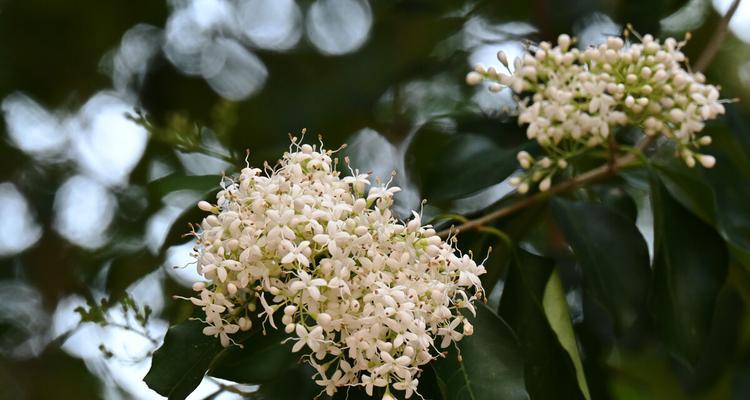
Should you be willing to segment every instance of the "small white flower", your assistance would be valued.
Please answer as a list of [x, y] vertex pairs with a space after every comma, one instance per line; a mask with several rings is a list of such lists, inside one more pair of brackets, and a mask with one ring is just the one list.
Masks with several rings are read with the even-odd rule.
[[292, 349], [292, 352], [299, 352], [306, 344], [312, 351], [318, 351], [318, 350], [323, 342], [323, 332], [322, 327], [318, 326], [309, 331], [301, 324], [297, 324], [295, 330], [298, 338]]
[[[424, 226], [418, 213], [407, 223], [397, 220], [391, 212], [393, 197], [400, 189], [387, 184], [371, 186], [367, 176], [352, 170], [352, 176], [341, 178], [330, 152], [307, 145], [300, 145], [295, 141], [275, 168], [264, 173], [257, 169], [247, 168], [218, 194], [216, 206], [201, 204], [201, 208], [212, 213], [202, 221], [196, 248], [197, 270], [207, 280], [193, 286], [198, 295], [189, 299], [206, 313], [204, 334], [219, 337], [222, 345], [230, 346], [232, 333], [252, 329], [251, 316], [262, 319], [261, 329], [277, 328], [273, 315], [282, 308], [281, 324], [293, 343], [292, 351], [318, 370], [316, 381], [329, 395], [344, 386], [363, 386], [370, 395], [377, 386], [389, 389], [389, 383], [410, 396], [416, 389], [421, 367], [436, 356], [434, 342], [440, 329], [450, 325], [463, 309], [474, 312], [472, 303], [482, 291], [479, 276], [486, 271], [468, 257], [455, 255], [452, 245], [441, 240], [432, 227]], [[459, 340], [460, 336], [449, 333], [442, 341]], [[496, 70], [476, 71], [500, 76]], [[323, 366], [317, 365], [318, 360], [330, 360]]]
[[288, 241], [284, 241], [285, 245], [287, 248], [288, 253], [281, 259], [281, 264], [289, 264], [296, 261], [303, 266], [308, 266], [310, 262], [308, 257], [311, 252], [310, 247], [310, 241], [302, 241], [296, 246]]
[[[607, 147], [609, 134], [626, 125], [637, 125], [649, 136], [662, 135], [675, 142], [680, 153], [685, 149], [693, 151], [711, 142], [697, 139], [697, 135], [703, 130], [706, 121], [725, 113], [717, 87], [706, 84], [703, 74], [689, 72], [683, 64], [686, 59], [680, 49], [687, 43], [668, 38], [663, 43], [646, 34], [640, 43], [626, 43], [619, 37], [610, 37], [601, 45], [582, 50], [571, 48], [575, 40], [564, 34], [558, 37], [557, 46], [544, 42], [539, 43], [536, 49], [516, 59], [514, 72], [509, 76], [501, 77], [492, 73], [493, 69], [476, 69], [471, 73], [472, 81], [490, 80], [489, 90], [496, 93], [503, 87], [509, 87], [517, 94], [529, 94], [529, 101], [518, 101], [518, 123], [528, 124], [526, 136], [537, 141], [554, 162], [535, 161], [525, 152], [519, 153], [519, 163], [530, 179], [518, 179], [511, 183], [522, 193], [528, 192], [529, 184], [541, 181], [539, 189], [546, 192], [551, 183], [546, 177], [557, 170], [567, 168], [566, 156], [572, 157], [589, 147]], [[682, 156], [689, 167], [695, 165], [696, 158]], [[700, 165], [712, 165], [710, 157]]]
[[373, 374], [367, 375], [366, 374], [361, 377], [362, 384], [365, 386], [366, 393], [370, 396], [374, 395], [373, 394], [373, 387], [383, 387], [387, 385], [387, 382], [383, 378], [376, 375], [373, 378]]
[[213, 326], [206, 326], [203, 330], [203, 334], [209, 336], [219, 337], [221, 342], [222, 346], [227, 347], [232, 342], [228, 335], [235, 333], [241, 328], [237, 325], [231, 324], [225, 324], [227, 325]]
[[441, 342], [441, 348], [445, 348], [453, 341], [460, 341], [463, 337], [463, 333], [457, 331], [456, 329], [461, 322], [461, 319], [455, 317], [448, 325], [444, 327], [439, 328], [438, 334], [444, 337]]
[[393, 385], [394, 389], [405, 391], [404, 397], [407, 399], [411, 397], [413, 393], [417, 391], [419, 380], [417, 379], [410, 379], [397, 382]]

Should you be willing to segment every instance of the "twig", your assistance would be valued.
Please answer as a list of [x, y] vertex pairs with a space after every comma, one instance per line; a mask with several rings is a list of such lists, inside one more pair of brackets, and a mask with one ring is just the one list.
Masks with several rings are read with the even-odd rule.
[[638, 158], [637, 154], [641, 152], [653, 142], [658, 137], [654, 136], [647, 136], [637, 145], [633, 152], [624, 155], [615, 159], [614, 162], [608, 163], [588, 171], [569, 180], [561, 182], [544, 192], [538, 192], [506, 207], [494, 211], [490, 213], [475, 219], [469, 220], [458, 226], [449, 228], [438, 233], [439, 236], [445, 238], [452, 232], [463, 232], [477, 229], [486, 224], [497, 219], [507, 216], [526, 208], [539, 202], [554, 194], [566, 191], [582, 185], [596, 181], [616, 174], [619, 169], [627, 166]]
[[734, 0], [726, 13], [717, 26], [715, 31], [708, 44], [704, 48], [693, 67], [694, 72], [703, 72], [713, 60], [725, 38], [728, 31], [728, 26], [730, 21], [738, 9], [741, 0]]

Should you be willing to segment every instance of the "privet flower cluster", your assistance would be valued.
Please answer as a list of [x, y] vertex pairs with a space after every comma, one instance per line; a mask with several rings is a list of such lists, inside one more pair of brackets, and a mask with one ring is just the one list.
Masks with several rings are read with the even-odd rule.
[[692, 168], [697, 162], [710, 169], [716, 161], [712, 156], [698, 153], [700, 146], [711, 144], [711, 137], [699, 135], [706, 121], [724, 113], [717, 87], [706, 83], [703, 74], [690, 72], [684, 68], [685, 56], [680, 50], [686, 44], [669, 37], [663, 43], [649, 35], [642, 36], [640, 43], [627, 43], [618, 37], [610, 37], [601, 45], [581, 50], [571, 47], [573, 41], [567, 34], [559, 35], [557, 47], [543, 41], [515, 60], [511, 73], [506, 54], [500, 52], [497, 57], [508, 73], [479, 66], [467, 75], [467, 83], [474, 85], [486, 80], [492, 81], [488, 90], [495, 92], [509, 86], [517, 95], [527, 95], [519, 104], [519, 123], [528, 124], [527, 135], [538, 142], [547, 155], [537, 161], [527, 152], [518, 153], [519, 164], [527, 171], [526, 175], [513, 180], [520, 192], [528, 191], [530, 183], [539, 182], [540, 191], [547, 190], [555, 173], [566, 168], [570, 159], [593, 147], [607, 147], [614, 143], [613, 136], [617, 128], [629, 125], [638, 126], [649, 136], [663, 135], [676, 143], [678, 155]]
[[386, 184], [370, 185], [367, 175], [352, 171], [352, 176], [340, 177], [332, 151], [297, 142], [293, 137], [291, 147], [275, 168], [244, 168], [237, 181], [225, 182], [216, 205], [201, 201], [199, 208], [212, 213], [203, 222], [197, 235], [197, 271], [209, 281], [194, 284], [198, 296], [189, 299], [205, 311], [205, 334], [219, 337], [224, 347], [235, 343], [231, 334], [251, 329], [252, 320], [262, 319], [264, 332], [267, 326], [284, 329], [294, 343], [292, 351], [303, 353], [302, 359], [317, 370], [316, 381], [330, 395], [345, 386], [363, 386], [370, 396], [376, 386], [384, 388], [387, 397], [392, 389], [403, 391], [408, 399], [416, 390], [421, 366], [440, 354], [438, 350], [473, 333], [473, 327], [459, 311], [464, 308], [474, 313], [472, 302], [483, 295], [479, 278], [486, 270], [467, 255], [460, 255], [429, 226], [422, 226], [419, 213], [406, 224], [392, 216], [393, 195], [401, 189]]

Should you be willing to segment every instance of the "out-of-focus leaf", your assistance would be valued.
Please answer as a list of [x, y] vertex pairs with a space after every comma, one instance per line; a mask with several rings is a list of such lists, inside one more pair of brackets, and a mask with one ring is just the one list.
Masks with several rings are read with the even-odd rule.
[[264, 336], [258, 327], [248, 339], [243, 342], [243, 347], [230, 347], [214, 360], [208, 374], [215, 377], [242, 383], [260, 383], [272, 381], [283, 374], [295, 365], [299, 355], [291, 351], [291, 343], [281, 344], [286, 336], [283, 331], [271, 329]]
[[214, 358], [222, 351], [222, 347], [217, 338], [204, 335], [202, 331], [204, 324], [196, 320], [188, 320], [169, 328], [165, 337], [163, 345], [154, 352], [151, 367], [144, 380], [151, 389], [170, 399], [184, 399], [199, 385]]
[[637, 218], [638, 212], [637, 206], [633, 198], [624, 190], [620, 186], [612, 185], [596, 185], [591, 187], [591, 191], [596, 195], [598, 201], [608, 206], [611, 210], [619, 212], [625, 216], [630, 220], [635, 222]]
[[[747, 348], [748, 304], [739, 287], [739, 274], [746, 273], [739, 265], [731, 264], [729, 270], [729, 278], [716, 297], [715, 306], [709, 332], [704, 343], [704, 350], [700, 355], [698, 362], [691, 366], [682, 366], [680, 371], [689, 392], [697, 393], [712, 387], [722, 379], [724, 372], [731, 369], [738, 360], [740, 351]], [[714, 398], [729, 398], [727, 395]]]
[[737, 369], [735, 377], [732, 386], [732, 400], [742, 400], [750, 398], [750, 354], [746, 354], [741, 363]]
[[703, 170], [707, 182], [713, 190], [715, 202], [715, 209], [721, 233], [726, 239], [746, 252], [750, 252], [750, 208], [747, 203], [750, 198], [750, 154], [743, 152], [744, 146], [737, 137], [750, 135], [750, 130], [745, 130], [738, 132], [722, 129], [719, 125], [710, 130], [714, 142], [707, 150], [716, 157], [716, 165], [712, 168]]
[[202, 192], [208, 192], [218, 188], [221, 181], [221, 176], [215, 175], [185, 175], [181, 173], [174, 173], [150, 182], [147, 186], [149, 192], [160, 198], [169, 193], [180, 190], [192, 190]]
[[[570, 325], [567, 307], [563, 293], [547, 292], [550, 280], [553, 276], [554, 264], [552, 259], [535, 256], [517, 248], [504, 288], [499, 310], [500, 315], [504, 318], [517, 334], [525, 363], [525, 384], [532, 399], [581, 399], [588, 398], [585, 377], [580, 386], [575, 365], [553, 328], [546, 312], [547, 308], [555, 317], [554, 321], [562, 332], [564, 328], [560, 321], [565, 313]], [[575, 349], [575, 339], [570, 331], [570, 338]]]
[[[502, 147], [485, 136], [474, 134], [462, 134], [450, 135], [431, 128], [427, 125], [417, 135], [409, 149], [409, 153], [414, 159], [414, 170], [421, 185], [423, 195], [430, 201], [442, 201], [460, 198], [501, 182], [519, 167], [515, 156], [520, 149], [516, 146]], [[525, 144], [521, 148], [526, 148], [533, 145]], [[505, 132], [497, 134], [508, 134]]]
[[523, 361], [518, 348], [518, 343], [510, 327], [497, 315], [481, 303], [477, 308], [477, 317], [470, 319], [474, 327], [474, 334], [465, 338], [457, 344], [460, 350], [460, 360], [456, 352], [450, 352], [446, 358], [434, 361], [434, 365], [440, 385], [445, 388], [446, 400], [468, 399], [475, 400], [492, 400], [529, 399], [529, 395], [525, 389], [523, 373], [524, 369]]
[[647, 245], [634, 223], [620, 213], [612, 211], [604, 205], [591, 203], [577, 202], [556, 198], [551, 203], [554, 214], [563, 232], [584, 272], [584, 284], [595, 300], [607, 310], [614, 320], [616, 331], [621, 332], [634, 324], [644, 305], [649, 284], [651, 280]]
[[693, 215], [674, 200], [656, 176], [652, 183], [652, 201], [654, 213], [655, 254], [654, 259], [654, 270], [655, 284], [653, 302], [656, 323], [665, 337], [671, 349], [691, 364], [696, 362], [703, 348], [704, 341], [709, 333], [716, 297], [726, 277], [728, 262], [727, 248], [722, 239], [713, 228]]
[[181, 244], [193, 239], [194, 238], [188, 234], [191, 232], [191, 224], [199, 224], [208, 214], [196, 206], [194, 207], [190, 207], [181, 213], [179, 216], [169, 229], [160, 250], [160, 254], [163, 254], [170, 247], [176, 245]]
[[551, 274], [544, 291], [544, 295], [542, 303], [545, 314], [552, 329], [555, 333], [560, 343], [568, 354], [575, 368], [577, 381], [583, 395], [586, 399], [590, 400], [590, 395], [577, 343], [563, 286], [558, 273], [555, 269]]
[[101, 397], [102, 389], [102, 382], [89, 372], [84, 361], [68, 354], [56, 346], [52, 346], [34, 358], [26, 359], [13, 359], [0, 354], [0, 399], [57, 399], [61, 398], [80, 399], [93, 399]]
[[155, 255], [146, 249], [142, 249], [132, 254], [123, 255], [114, 260], [109, 268], [107, 275], [107, 292], [114, 295], [122, 294], [129, 285], [141, 278], [161, 265], [162, 257], [158, 255]]

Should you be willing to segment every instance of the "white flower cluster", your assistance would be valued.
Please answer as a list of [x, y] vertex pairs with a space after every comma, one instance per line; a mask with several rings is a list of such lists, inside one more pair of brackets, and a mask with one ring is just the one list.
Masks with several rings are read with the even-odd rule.
[[206, 311], [204, 334], [219, 337], [224, 347], [234, 343], [231, 334], [250, 329], [253, 316], [264, 319], [264, 332], [267, 324], [276, 329], [280, 317], [281, 326], [294, 342], [292, 352], [304, 352], [303, 359], [317, 370], [316, 381], [330, 395], [345, 386], [363, 386], [370, 395], [375, 387], [382, 387], [388, 397], [391, 389], [404, 391], [407, 398], [416, 391], [421, 366], [439, 355], [439, 350], [473, 332], [473, 327], [459, 311], [465, 309], [474, 312], [472, 302], [484, 295], [479, 278], [486, 270], [467, 255], [460, 255], [429, 226], [422, 226], [417, 212], [409, 223], [401, 223], [390, 213], [394, 195], [400, 188], [370, 184], [367, 175], [352, 171], [352, 176], [340, 177], [332, 151], [305, 144], [300, 145], [294, 137], [291, 146], [275, 168], [244, 168], [237, 182], [229, 182], [218, 195], [217, 206], [202, 201], [198, 207], [213, 214], [202, 221], [196, 248], [198, 272], [209, 281], [193, 285], [199, 295], [189, 300]]
[[690, 72], [684, 68], [685, 56], [680, 50], [686, 44], [669, 37], [662, 43], [649, 35], [642, 36], [640, 43], [627, 43], [618, 37], [609, 37], [602, 45], [581, 50], [571, 47], [573, 40], [567, 35], [559, 35], [557, 47], [543, 41], [515, 61], [511, 73], [506, 55], [500, 52], [498, 58], [509, 74], [479, 66], [467, 75], [467, 84], [477, 84], [486, 79], [492, 81], [489, 87], [490, 91], [498, 91], [509, 86], [517, 95], [529, 94], [519, 105], [518, 123], [528, 124], [527, 135], [538, 142], [547, 154], [540, 160], [536, 160], [527, 153], [520, 153], [518, 159], [523, 168], [529, 170], [526, 177], [513, 180], [521, 192], [527, 190], [529, 182], [540, 182], [540, 191], [549, 188], [553, 174], [569, 165], [566, 160], [580, 154], [588, 148], [609, 146], [613, 142], [616, 129], [627, 125], [638, 126], [649, 136], [662, 135], [676, 142], [679, 156], [691, 167], [698, 162], [705, 167], [711, 168], [716, 160], [711, 156], [698, 153], [699, 146], [710, 144], [711, 140], [708, 136], [698, 137], [706, 121], [724, 113], [717, 87], [706, 83], [704, 74]]

